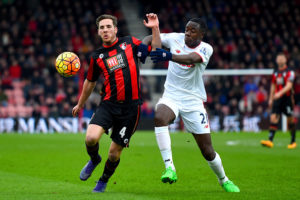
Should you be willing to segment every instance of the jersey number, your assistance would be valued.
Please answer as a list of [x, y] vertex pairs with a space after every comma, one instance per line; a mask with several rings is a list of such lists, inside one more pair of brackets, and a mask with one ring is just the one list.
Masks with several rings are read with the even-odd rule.
[[127, 127], [123, 127], [120, 131], [119, 133], [122, 139], [125, 135], [125, 132]]
[[208, 113], [202, 114], [204, 113], [200, 113], [201, 118], [202, 116], [201, 124], [206, 124], [207, 122], [207, 117], [208, 119], [207, 114]]

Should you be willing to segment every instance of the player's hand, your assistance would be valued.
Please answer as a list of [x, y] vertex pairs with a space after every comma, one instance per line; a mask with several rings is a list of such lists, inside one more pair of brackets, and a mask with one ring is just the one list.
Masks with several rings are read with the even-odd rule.
[[282, 95], [278, 92], [279, 93], [275, 93], [273, 99], [276, 100], [280, 98], [281, 96]]
[[159, 27], [159, 23], [157, 15], [153, 13], [148, 13], [150, 14], [146, 14], [146, 15], [148, 22], [145, 21], [147, 20], [143, 20], [144, 25], [149, 28]]
[[160, 48], [156, 48], [156, 50], [151, 52], [150, 53], [151, 60], [155, 63], [163, 61], [168, 61], [172, 59], [172, 53], [170, 53], [170, 52]]
[[144, 44], [140, 44], [137, 49], [138, 50], [137, 55], [140, 61], [144, 64], [147, 56], [149, 55], [148, 46]]
[[79, 112], [82, 107], [81, 107], [77, 104], [72, 110], [72, 114], [75, 118], [77, 116]]

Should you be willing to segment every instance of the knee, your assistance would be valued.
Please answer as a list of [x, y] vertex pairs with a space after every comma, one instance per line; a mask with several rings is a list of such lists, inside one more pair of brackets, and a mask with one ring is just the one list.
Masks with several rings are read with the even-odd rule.
[[163, 116], [163, 113], [159, 112], [157, 112], [155, 113], [154, 122], [156, 127], [164, 126], [168, 126], [168, 122], [166, 118], [166, 117]]
[[271, 123], [276, 124], [278, 123], [279, 118], [275, 115], [271, 115], [270, 120]]
[[119, 160], [120, 158], [120, 154], [122, 154], [118, 151], [110, 150], [109, 153], [108, 157], [110, 161], [115, 162]]
[[92, 146], [96, 144], [98, 141], [98, 137], [97, 137], [93, 135], [87, 135], [86, 138], [86, 143], [88, 146]]

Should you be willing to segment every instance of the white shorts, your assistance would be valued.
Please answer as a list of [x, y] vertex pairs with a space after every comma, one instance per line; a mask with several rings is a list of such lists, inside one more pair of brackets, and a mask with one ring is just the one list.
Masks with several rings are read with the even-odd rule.
[[162, 104], [163, 104], [167, 106], [173, 111], [177, 118], [180, 113], [180, 115], [184, 123], [185, 129], [189, 132], [196, 134], [203, 134], [210, 133], [210, 129], [208, 117], [206, 110], [203, 105], [202, 107], [195, 110], [186, 112], [187, 111], [183, 111], [181, 102], [177, 102], [168, 98], [162, 97], [164, 98], [160, 98], [157, 104], [155, 109], [157, 109], [157, 105]]

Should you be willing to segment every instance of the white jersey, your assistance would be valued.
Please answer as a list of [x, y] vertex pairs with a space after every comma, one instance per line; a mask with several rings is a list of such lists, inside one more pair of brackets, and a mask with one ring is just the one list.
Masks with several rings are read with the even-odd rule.
[[174, 100], [182, 102], [186, 111], [196, 108], [203, 105], [203, 101], [205, 102], [207, 98], [202, 76], [211, 56], [213, 52], [212, 46], [202, 41], [198, 46], [194, 48], [190, 48], [185, 44], [184, 37], [184, 33], [171, 33], [167, 34], [160, 34], [162, 45], [170, 49], [171, 54], [188, 54], [194, 52], [198, 54], [202, 59], [202, 63], [195, 63], [190, 65], [180, 64], [175, 62], [169, 61], [168, 71], [166, 81], [164, 85], [165, 89], [163, 97], [169, 98]]

